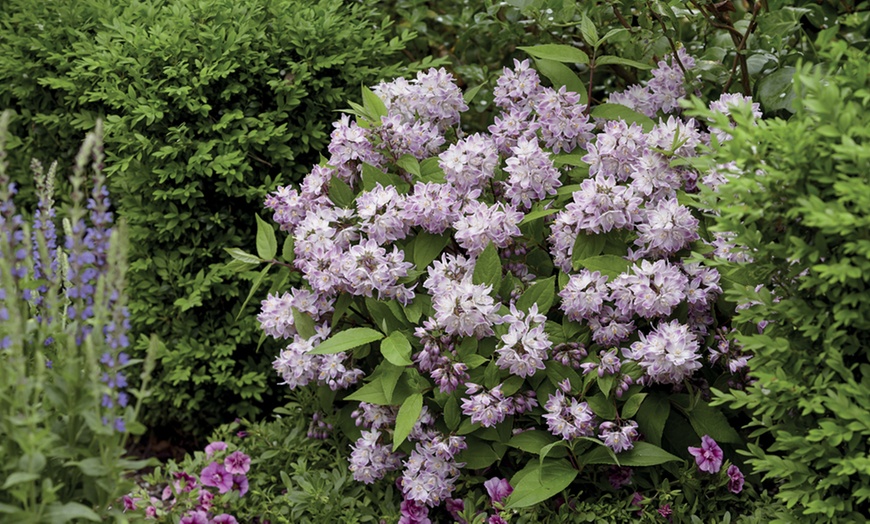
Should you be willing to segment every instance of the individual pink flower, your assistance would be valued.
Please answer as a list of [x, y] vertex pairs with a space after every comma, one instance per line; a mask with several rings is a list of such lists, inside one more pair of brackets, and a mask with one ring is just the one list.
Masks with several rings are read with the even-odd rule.
[[157, 513], [157, 508], [154, 506], [150, 506], [146, 508], [145, 513], [145, 518], [150, 520], [151, 519], [156, 519]]
[[234, 516], [227, 514], [222, 514], [217, 516], [212, 519], [211, 524], [238, 524], [237, 520]]
[[499, 514], [495, 514], [491, 516], [490, 516], [488, 520], [487, 519], [487, 524], [508, 524], [506, 520], [501, 516]]
[[207, 457], [209, 457], [216, 452], [223, 451], [227, 449], [227, 444], [222, 441], [218, 441], [208, 444], [205, 448], [205, 452]]
[[233, 475], [232, 479], [233, 483], [233, 489], [239, 490], [239, 496], [241, 497], [245, 495], [248, 491], [249, 485], [246, 475], [243, 474], [239, 475]]
[[716, 442], [708, 435], [702, 436], [702, 443], [700, 448], [692, 447], [688, 447], [688, 451], [694, 456], [699, 469], [706, 472], [713, 474], [717, 473], [721, 468], [723, 459], [723, 452]]
[[123, 513], [129, 510], [133, 510], [137, 509], [136, 502], [141, 499], [131, 497], [130, 495], [125, 495], [122, 499], [124, 508]]
[[205, 511], [209, 511], [212, 506], [212, 502], [214, 498], [214, 494], [212, 492], [205, 490], [201, 490], [199, 497], [199, 503], [197, 509]]
[[216, 487], [222, 495], [233, 488], [233, 475], [227, 472], [223, 465], [216, 462], [212, 462], [207, 467], [203, 469], [200, 475], [201, 483], [206, 486]]
[[235, 451], [224, 459], [224, 465], [227, 471], [232, 474], [245, 474], [249, 471], [251, 460], [249, 456], [239, 451]]
[[665, 504], [659, 508], [658, 511], [661, 516], [669, 519], [673, 512], [671, 507], [670, 504]]
[[744, 485], [744, 476], [740, 470], [736, 465], [730, 465], [726, 472], [729, 478], [728, 485], [729, 491], [735, 494], [739, 494], [742, 490]]
[[209, 524], [207, 514], [202, 511], [193, 511], [182, 517], [179, 524]]
[[501, 502], [512, 493], [513, 489], [508, 480], [506, 479], [499, 479], [498, 477], [494, 477], [483, 483], [493, 503]]

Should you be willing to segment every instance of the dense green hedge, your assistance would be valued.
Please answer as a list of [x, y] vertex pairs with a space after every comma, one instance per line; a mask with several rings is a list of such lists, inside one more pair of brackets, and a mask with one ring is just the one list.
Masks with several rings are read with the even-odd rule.
[[[297, 180], [327, 143], [335, 111], [363, 85], [400, 74], [397, 55], [412, 34], [390, 38], [392, 30], [368, 2], [288, 0], [157, 0], [122, 4], [101, 0], [42, 2], [14, 0], [5, 3], [0, 29], [0, 107], [12, 108], [18, 116], [13, 127], [22, 140], [11, 145], [13, 158], [57, 158], [69, 164], [77, 137], [100, 117], [106, 118], [107, 170], [118, 213], [129, 221], [131, 237], [130, 310], [137, 351], [145, 350], [145, 334], [156, 331], [168, 348], [160, 357], [149, 422], [182, 425], [187, 431], [238, 415], [255, 416], [261, 399], [282, 389], [271, 383], [269, 345], [258, 350], [255, 299], [236, 323], [246, 285], [218, 268], [228, 260], [223, 246], [254, 246], [254, 214], [260, 210], [265, 193]], [[29, 182], [22, 172], [23, 194], [29, 193]]]
[[750, 362], [755, 383], [744, 392], [720, 393], [718, 403], [752, 410], [757, 443], [748, 445], [749, 465], [778, 486], [777, 498], [793, 508], [802, 522], [865, 522], [870, 512], [870, 344], [870, 151], [870, 55], [840, 39], [820, 52], [825, 63], [821, 66], [803, 65], [795, 73], [796, 113], [791, 119], [762, 121], [757, 127], [737, 125], [734, 139], [723, 146], [721, 160], [735, 160], [737, 169], [746, 174], [721, 187], [721, 229], [739, 232], [738, 240], [751, 248], [754, 260], [747, 267], [769, 284], [762, 288], [733, 289], [730, 297], [754, 306], [740, 312], [747, 328], [739, 339], [754, 356]]

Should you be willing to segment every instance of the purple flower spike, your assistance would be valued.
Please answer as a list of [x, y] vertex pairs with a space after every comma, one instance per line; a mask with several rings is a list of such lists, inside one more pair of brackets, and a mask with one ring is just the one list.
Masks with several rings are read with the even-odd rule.
[[742, 490], [744, 485], [744, 476], [740, 470], [736, 465], [730, 465], [726, 471], [729, 478], [728, 485], [729, 491], [735, 494], [739, 494]]
[[702, 443], [700, 448], [693, 447], [689, 447], [688, 451], [693, 455], [700, 470], [713, 474], [717, 473], [721, 469], [723, 458], [723, 452], [716, 442], [708, 435], [702, 436]]
[[512, 493], [513, 489], [508, 480], [495, 477], [483, 483], [493, 503], [501, 502]]

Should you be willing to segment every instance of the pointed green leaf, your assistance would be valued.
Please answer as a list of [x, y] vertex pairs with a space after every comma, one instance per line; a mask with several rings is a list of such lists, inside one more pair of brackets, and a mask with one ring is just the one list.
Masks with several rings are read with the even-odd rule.
[[627, 399], [621, 410], [621, 418], [626, 419], [633, 417], [639, 409], [647, 395], [647, 393], [636, 393]]
[[292, 263], [295, 258], [295, 241], [292, 235], [288, 235], [285, 240], [282, 249], [282, 258], [287, 264]]
[[556, 277], [550, 277], [538, 281], [525, 291], [516, 302], [516, 307], [524, 311], [528, 312], [533, 304], [538, 304], [538, 310], [539, 314], [546, 315], [550, 309], [555, 299], [555, 283]]
[[332, 177], [329, 182], [328, 193], [330, 199], [336, 206], [347, 209], [352, 207], [354, 202], [355, 196], [350, 186], [345, 182], [337, 177]]
[[473, 271], [472, 280], [473, 284], [482, 284], [486, 286], [490, 286], [493, 290], [497, 290], [500, 285], [502, 277], [502, 264], [497, 249], [493, 243], [489, 243], [482, 253], [478, 257]]
[[588, 100], [588, 94], [583, 83], [577, 75], [569, 68], [563, 64], [552, 60], [542, 59], [536, 59], [535, 62], [537, 71], [550, 80], [554, 88], [558, 90], [561, 86], [565, 86], [568, 91], [574, 92], [580, 94], [580, 103], [586, 104]]
[[74, 502], [70, 502], [63, 504], [56, 503], [48, 506], [45, 516], [46, 522], [56, 523], [60, 524], [72, 521], [77, 521], [81, 519], [96, 522], [102, 521], [102, 518], [93, 510], [82, 504]]
[[620, 57], [607, 55], [596, 58], [596, 65], [620, 65], [643, 70], [649, 70], [653, 68], [653, 66], [644, 63], [626, 59]]
[[455, 396], [451, 395], [447, 400], [444, 406], [444, 420], [449, 430], [454, 431], [459, 427], [461, 420], [459, 403]]
[[[651, 466], [671, 462], [680, 462], [683, 460], [678, 457], [669, 453], [657, 446], [645, 441], [634, 442], [634, 448], [615, 455], [619, 465], [636, 467], [643, 466]], [[604, 447], [597, 447], [584, 454], [579, 460], [585, 464], [616, 464], [611, 449]]]
[[4, 483], [0, 489], [7, 489], [13, 486], [21, 483], [34, 481], [39, 479], [40, 475], [35, 473], [21, 472], [12, 472], [6, 479]]
[[264, 267], [253, 282], [251, 288], [236, 317], [236, 321], [244, 311], [248, 303], [254, 295], [259, 288], [263, 281], [265, 277], [272, 267], [272, 263]]
[[414, 393], [407, 398], [402, 404], [397, 414], [393, 444], [393, 452], [401, 445], [410, 433], [420, 416], [423, 404], [423, 396], [419, 393]]
[[587, 258], [580, 261], [580, 266], [588, 269], [591, 271], [598, 271], [603, 275], [608, 276], [611, 280], [628, 271], [631, 266], [631, 262], [622, 257], [614, 255], [601, 255]]
[[381, 117], [388, 115], [388, 111], [386, 106], [380, 98], [366, 86], [362, 86], [362, 90], [363, 106], [368, 114], [374, 120], [374, 124], [380, 124], [381, 120]]
[[574, 63], [589, 64], [589, 57], [581, 50], [572, 46], [556, 44], [543, 44], [541, 45], [522, 47], [517, 48], [537, 59], [545, 59], [563, 63]]
[[413, 364], [410, 358], [412, 349], [410, 343], [404, 334], [396, 330], [387, 337], [381, 341], [380, 350], [385, 359], [396, 366], [408, 366]]
[[436, 235], [421, 231], [417, 236], [414, 243], [413, 262], [418, 269], [423, 270], [431, 264], [442, 252], [445, 246], [450, 242], [451, 238], [449, 234], [440, 235]]
[[259, 257], [266, 260], [270, 260], [274, 259], [277, 253], [277, 240], [274, 230], [271, 225], [262, 219], [259, 215], [255, 215], [257, 226], [256, 244]]
[[599, 44], [599, 37], [594, 24], [588, 16], [583, 15], [580, 25], [581, 34], [585, 42], [592, 47], [597, 48]]
[[364, 385], [359, 389], [346, 397], [345, 400], [351, 400], [369, 403], [379, 405], [389, 405], [390, 403], [384, 392], [383, 380], [379, 376], [370, 382]]
[[712, 407], [702, 400], [698, 400], [692, 410], [687, 412], [681, 409], [685, 413], [698, 436], [708, 435], [718, 442], [725, 443], [739, 444], [743, 442], [740, 436], [734, 429], [725, 416], [719, 409]]
[[556, 213], [560, 210], [557, 208], [553, 208], [549, 209], [540, 209], [526, 214], [522, 221], [521, 220], [520, 225], [528, 223], [546, 216], [548, 216]]
[[480, 90], [486, 84], [481, 84], [467, 90], [463, 95], [463, 99], [466, 104], [470, 106], [472, 101]]
[[224, 248], [225, 251], [231, 255], [233, 259], [243, 263], [254, 264], [258, 264], [266, 261], [254, 255], [248, 253], [241, 249], [237, 248]]
[[421, 172], [420, 165], [417, 159], [412, 155], [406, 153], [401, 156], [396, 162], [397, 165], [409, 173], [414, 175], [419, 178], [421, 176]]
[[368, 328], [352, 328], [339, 332], [325, 340], [308, 353], [314, 355], [339, 353], [374, 341], [381, 340], [384, 336], [381, 332]]
[[572, 254], [572, 267], [576, 270], [582, 267], [582, 260], [599, 255], [603, 252], [606, 242], [604, 235], [596, 234], [588, 234], [580, 232], [574, 242]]
[[505, 508], [510, 509], [528, 507], [544, 501], [554, 496], [567, 488], [576, 477], [579, 472], [566, 460], [548, 460], [541, 464], [535, 460], [511, 479], [514, 490], [505, 502]]
[[644, 132], [650, 132], [656, 124], [652, 119], [645, 115], [620, 104], [607, 103], [596, 106], [591, 112], [592, 117], [601, 118], [608, 120], [622, 120], [629, 124], [635, 123], [641, 126]]
[[294, 326], [299, 335], [306, 340], [310, 338], [316, 334], [315, 328], [315, 324], [312, 318], [309, 314], [299, 311], [296, 307], [291, 307], [294, 322]]
[[661, 440], [664, 427], [670, 413], [670, 403], [666, 396], [655, 394], [649, 394], [646, 398], [637, 411], [635, 419], [638, 423], [640, 432], [644, 435], [649, 442], [656, 445], [661, 445]]

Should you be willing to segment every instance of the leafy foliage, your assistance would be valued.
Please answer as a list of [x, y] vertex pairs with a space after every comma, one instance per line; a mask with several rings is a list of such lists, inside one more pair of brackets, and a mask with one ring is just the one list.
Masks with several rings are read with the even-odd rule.
[[728, 296], [731, 300], [752, 305], [737, 317], [745, 327], [738, 340], [755, 355], [751, 363], [755, 383], [745, 391], [717, 392], [716, 404], [752, 410], [755, 441], [745, 453], [756, 472], [778, 484], [777, 498], [799, 513], [804, 522], [864, 521], [870, 510], [870, 470], [867, 463], [870, 438], [870, 359], [870, 309], [866, 300], [870, 278], [870, 214], [870, 132], [870, 55], [835, 37], [835, 30], [827, 30], [817, 42], [825, 65], [797, 64], [794, 77], [794, 116], [787, 121], [776, 119], [762, 122], [756, 127], [737, 125], [732, 140], [721, 146], [719, 160], [735, 162], [734, 170], [743, 174], [721, 187], [718, 227], [740, 233], [737, 239], [752, 250], [752, 269], [770, 283], [759, 289], [735, 285]]
[[[275, 392], [268, 380], [268, 360], [258, 347], [259, 334], [249, 308], [243, 315], [236, 278], [255, 280], [259, 275], [242, 262], [229, 271], [221, 269], [228, 258], [223, 246], [254, 247], [256, 225], [252, 217], [268, 191], [300, 179], [302, 167], [316, 161], [327, 140], [332, 112], [362, 84], [399, 73], [398, 66], [388, 66], [413, 34], [392, 37], [388, 22], [378, 17], [369, 4], [296, 1], [167, 0], [126, 5], [96, 0], [32, 4], [26, 1], [5, 1], [0, 40], [0, 105], [16, 110], [23, 139], [11, 145], [14, 158], [57, 157], [63, 163], [71, 160], [70, 137], [92, 128], [97, 117], [105, 117], [108, 154], [104, 165], [114, 193], [120, 197], [116, 209], [129, 223], [131, 246], [129, 279], [131, 320], [140, 355], [148, 344], [145, 333], [155, 332], [167, 345], [161, 353], [148, 421], [196, 432], [203, 425], [240, 415], [253, 416]], [[288, 277], [288, 272], [264, 279], [264, 290]], [[24, 195], [31, 191], [27, 176], [18, 176]], [[276, 347], [267, 341], [266, 352]]]

